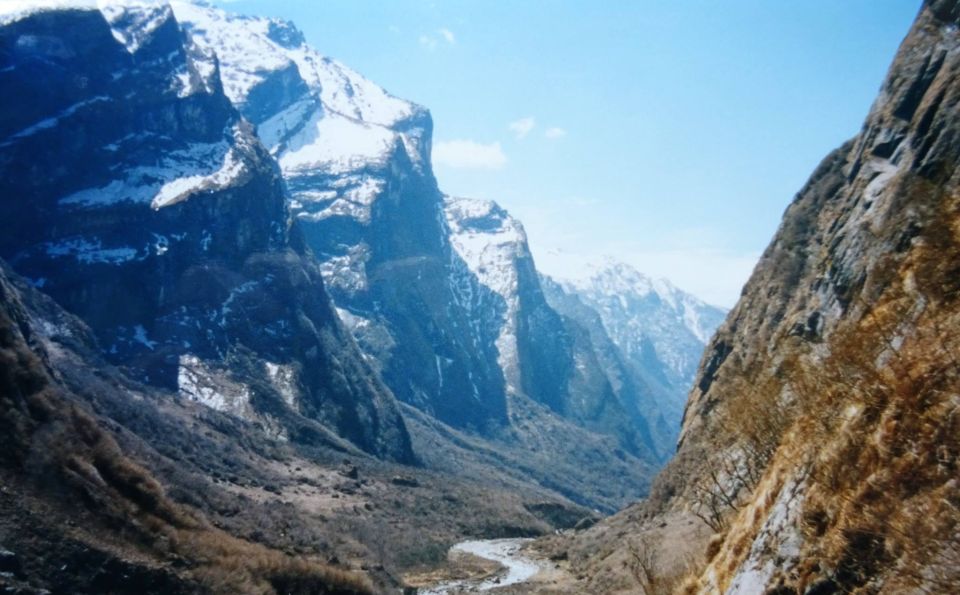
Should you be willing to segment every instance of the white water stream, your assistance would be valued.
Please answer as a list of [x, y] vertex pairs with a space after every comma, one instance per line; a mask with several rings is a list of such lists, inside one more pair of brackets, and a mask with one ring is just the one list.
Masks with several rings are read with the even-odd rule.
[[498, 539], [494, 540], [465, 541], [453, 546], [451, 552], [463, 552], [500, 563], [506, 568], [506, 572], [500, 572], [495, 576], [482, 580], [465, 580], [449, 581], [428, 589], [420, 590], [420, 595], [451, 595], [457, 593], [481, 592], [526, 581], [543, 569], [543, 565], [523, 555], [520, 550], [521, 546], [530, 539]]

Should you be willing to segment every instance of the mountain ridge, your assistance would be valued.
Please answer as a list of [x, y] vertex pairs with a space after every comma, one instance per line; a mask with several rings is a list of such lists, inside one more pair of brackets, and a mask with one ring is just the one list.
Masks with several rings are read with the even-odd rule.
[[[320, 272], [307, 254], [298, 230], [289, 224], [281, 177], [268, 153], [222, 92], [216, 61], [185, 43], [169, 5], [128, 7], [112, 5], [106, 10], [33, 11], [3, 28], [5, 97], [1, 128], [6, 137], [0, 162], [8, 197], [0, 206], [12, 230], [0, 242], [0, 255], [91, 326], [111, 363], [127, 366], [138, 379], [173, 388], [185, 379], [184, 394], [262, 421], [273, 433], [297, 437], [297, 417], [320, 418], [369, 450], [411, 461], [409, 441], [393, 398], [369, 369], [340, 323], [323, 288]], [[281, 386], [251, 385], [251, 371], [280, 365], [301, 391], [299, 400], [284, 399]]]
[[615, 365], [626, 368], [618, 376], [631, 375], [638, 394], [632, 399], [642, 404], [641, 409], [649, 410], [653, 419], [661, 418], [654, 425], [663, 457], [669, 457], [673, 454], [688, 389], [693, 382], [697, 364], [706, 345], [706, 340], [720, 324], [724, 311], [678, 289], [665, 279], [651, 279], [627, 264], [608, 259], [593, 268], [595, 272], [589, 277], [573, 281], [547, 282], [549, 302], [561, 312], [578, 320], [587, 328], [601, 326], [593, 331], [598, 343], [605, 342], [601, 334], [606, 334], [620, 354], [621, 363]]
[[[240, 38], [224, 55], [220, 65], [234, 93], [232, 98], [258, 125], [258, 132], [277, 159], [290, 190], [290, 207], [324, 272], [324, 279], [342, 319], [398, 398], [456, 428], [517, 445], [534, 444], [540, 439], [517, 430], [536, 427], [529, 420], [516, 418], [511, 411], [523, 411], [525, 416], [555, 415], [569, 423], [613, 437], [629, 454], [651, 462], [659, 460], [643, 415], [626, 416], [604, 373], [591, 363], [582, 373], [573, 360], [588, 362], [594, 358], [587, 334], [573, 330], [544, 300], [522, 226], [495, 204], [445, 197], [436, 184], [429, 158], [432, 124], [427, 110], [394, 98], [363, 78], [325, 78], [315, 73], [341, 67], [310, 49], [293, 25], [270, 19], [242, 18], [188, 4], [173, 4], [200, 45], [211, 51]], [[355, 97], [372, 97], [391, 106], [368, 118], [363, 106], [349, 104]], [[491, 233], [497, 227], [513, 229], [509, 238]], [[267, 53], [266, 69], [256, 65], [257, 54]], [[537, 336], [557, 338], [534, 346]], [[615, 465], [617, 447], [605, 455]], [[281, 42], [271, 38], [271, 32], [283, 31]], [[330, 106], [333, 95], [342, 103], [335, 109]], [[499, 244], [488, 252], [483, 242]], [[249, 46], [262, 49], [257, 52], [238, 49]], [[517, 404], [530, 398], [538, 405]], [[490, 274], [498, 269], [499, 281]]]

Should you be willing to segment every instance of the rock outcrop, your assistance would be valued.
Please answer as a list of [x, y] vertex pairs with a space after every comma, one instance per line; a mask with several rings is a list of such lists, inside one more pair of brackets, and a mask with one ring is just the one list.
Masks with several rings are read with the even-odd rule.
[[268, 434], [291, 440], [325, 440], [303, 419], [318, 420], [371, 453], [400, 460], [411, 460], [410, 441], [393, 397], [363, 358], [341, 323], [323, 287], [321, 268], [311, 257], [287, 210], [282, 177], [273, 159], [224, 93], [218, 60], [184, 35], [169, 5], [125, 6], [111, 5], [101, 10], [42, 10], [23, 13], [0, 28], [0, 77], [5, 91], [0, 101], [0, 170], [3, 192], [0, 215], [5, 224], [0, 253], [21, 273], [90, 325], [108, 358], [145, 382], [179, 390], [180, 395], [261, 423]]
[[[960, 322], [960, 174], [960, 10], [956, 1], [926, 1], [897, 55], [860, 133], [824, 160], [788, 208], [778, 232], [760, 260], [739, 301], [708, 345], [687, 405], [678, 456], [656, 480], [650, 502], [626, 511], [585, 534], [572, 549], [598, 592], [656, 580], [662, 584], [683, 582], [687, 592], [716, 593], [952, 592], [960, 582], [960, 553], [957, 466], [960, 459], [958, 329]], [[685, 556], [676, 550], [657, 553], [651, 535], [665, 542], [693, 526], [702, 527], [687, 568], [673, 562]], [[611, 555], [604, 549], [618, 530], [631, 536]], [[625, 560], [630, 573], [613, 567]]]

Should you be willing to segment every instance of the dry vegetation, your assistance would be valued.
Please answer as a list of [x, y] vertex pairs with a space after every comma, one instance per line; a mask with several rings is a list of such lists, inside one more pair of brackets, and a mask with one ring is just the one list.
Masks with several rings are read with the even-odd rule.
[[[803, 546], [798, 566], [781, 577], [783, 593], [803, 592], [815, 586], [828, 592], [947, 593], [960, 589], [960, 341], [957, 331], [960, 326], [960, 218], [958, 197], [920, 182], [912, 191], [915, 205], [936, 207], [937, 215], [905, 259], [886, 258], [871, 272], [873, 286], [879, 288], [876, 300], [855, 304], [862, 315], [835, 331], [823, 347], [782, 366], [767, 381], [742, 385], [717, 417], [731, 447], [694, 487], [694, 511], [716, 532], [706, 551], [720, 586], [726, 585], [745, 558], [772, 505], [791, 477], [804, 483], [801, 527]], [[688, 590], [702, 589], [706, 583], [690, 581]]]
[[[436, 568], [446, 557], [449, 546], [465, 537], [488, 538], [541, 535], [591, 515], [589, 511], [468, 457], [459, 475], [379, 461], [355, 451], [267, 440], [258, 426], [179, 399], [165, 391], [143, 386], [98, 360], [84, 333], [86, 328], [20, 282], [0, 276], [0, 320], [3, 324], [0, 399], [0, 549], [13, 550], [24, 563], [26, 585], [70, 592], [85, 584], [90, 592], [280, 592], [361, 592], [398, 588], [403, 574]], [[57, 335], [48, 338], [33, 331], [33, 316], [57, 323]], [[453, 439], [436, 443], [438, 449], [460, 443]], [[123, 585], [109, 581], [130, 575]]]
[[373, 590], [366, 578], [307, 559], [296, 559], [266, 547], [238, 539], [210, 525], [199, 513], [169, 500], [160, 484], [143, 468], [129, 459], [93, 417], [61, 396], [43, 361], [27, 347], [23, 336], [30, 336], [23, 311], [15, 307], [14, 298], [5, 283], [0, 292], [6, 311], [0, 311], [0, 459], [7, 470], [32, 479], [35, 485], [24, 487], [26, 493], [36, 498], [39, 493], [62, 499], [59, 504], [76, 514], [90, 514], [105, 532], [115, 536], [116, 556], [150, 560], [150, 566], [182, 569], [171, 572], [181, 577], [182, 592], [289, 593], [367, 593]]
[[921, 244], [901, 266], [891, 272], [885, 299], [874, 305], [856, 327], [840, 334], [833, 342], [830, 355], [818, 371], [801, 377], [802, 392], [813, 397], [813, 406], [802, 421], [801, 431], [828, 444], [811, 463], [811, 482], [805, 514], [808, 542], [816, 546], [811, 560], [825, 560], [824, 569], [809, 567], [810, 574], [826, 569], [838, 585], [847, 590], [867, 589], [874, 577], [884, 576], [890, 592], [914, 588], [929, 592], [947, 592], [960, 587], [960, 493], [958, 461], [960, 454], [960, 306], [960, 217], [958, 196], [943, 196], [942, 217], [935, 217]]
[[645, 595], [670, 595], [678, 591], [698, 567], [695, 557], [688, 555], [678, 562], [677, 560], [666, 561], [662, 559], [665, 553], [648, 535], [641, 535], [630, 539], [627, 546], [628, 558], [627, 566], [634, 580]]
[[737, 395], [717, 415], [715, 425], [717, 431], [715, 438], [720, 450], [692, 485], [692, 512], [717, 534], [726, 530], [732, 514], [739, 510], [755, 490], [778, 449], [785, 433], [795, 418], [798, 403], [788, 396], [777, 376], [767, 378], [758, 384], [751, 384], [741, 379], [733, 383], [731, 393]]

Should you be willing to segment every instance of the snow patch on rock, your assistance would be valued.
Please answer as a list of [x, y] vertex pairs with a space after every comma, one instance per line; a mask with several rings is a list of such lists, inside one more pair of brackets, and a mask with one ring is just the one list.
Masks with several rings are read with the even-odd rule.
[[234, 127], [231, 140], [225, 140], [215, 143], [195, 143], [185, 148], [168, 152], [158, 159], [157, 163], [126, 168], [122, 179], [113, 180], [104, 186], [79, 190], [61, 199], [59, 204], [86, 208], [110, 206], [122, 202], [149, 202], [154, 209], [166, 207], [185, 199], [198, 192], [220, 190], [233, 184], [247, 169], [246, 141], [238, 127]]
[[265, 366], [268, 378], [273, 386], [279, 393], [284, 400], [291, 408], [295, 408], [298, 390], [296, 369], [290, 365], [286, 365], [269, 362], [265, 362]]
[[198, 402], [209, 408], [241, 417], [248, 417], [249, 404], [251, 395], [249, 388], [226, 377], [224, 373], [213, 368], [196, 356], [191, 354], [184, 354], [179, 357], [178, 378], [178, 391], [181, 396], [190, 400]]
[[498, 362], [505, 375], [508, 392], [517, 393], [520, 385], [518, 345], [517, 341], [519, 305], [518, 287], [519, 283], [518, 260], [529, 255], [526, 234], [520, 222], [513, 218], [493, 201], [445, 197], [445, 219], [449, 232], [448, 236], [451, 244], [457, 254], [480, 283], [503, 297], [506, 304], [500, 332], [495, 344], [498, 351]]
[[319, 169], [329, 174], [345, 173], [361, 168], [372, 162], [384, 163], [395, 143], [397, 135], [389, 129], [349, 118], [336, 113], [327, 113], [317, 110], [303, 127], [287, 140], [286, 147], [281, 153], [278, 160], [285, 173]]
[[0, 148], [7, 147], [21, 140], [35, 135], [40, 132], [57, 127], [62, 121], [70, 118], [90, 106], [105, 102], [111, 101], [110, 97], [102, 96], [97, 96], [75, 104], [56, 115], [45, 119], [34, 124], [19, 132], [12, 135], [4, 142], [0, 144]]
[[72, 257], [82, 264], [105, 264], [116, 265], [136, 259], [138, 252], [135, 248], [125, 246], [108, 248], [103, 247], [101, 240], [97, 238], [70, 237], [59, 241], [43, 244], [47, 255], [55, 258]]
[[126, 1], [122, 3], [100, 0], [98, 5], [102, 13], [110, 25], [114, 38], [126, 47], [129, 53], [136, 53], [143, 44], [148, 41], [156, 30], [174, 16], [170, 5], [153, 2], [146, 2]]

